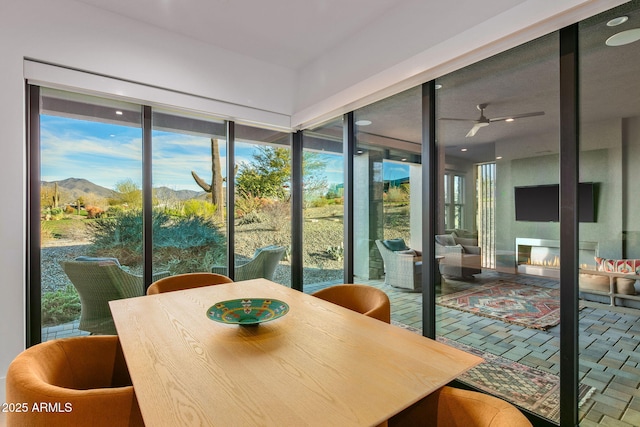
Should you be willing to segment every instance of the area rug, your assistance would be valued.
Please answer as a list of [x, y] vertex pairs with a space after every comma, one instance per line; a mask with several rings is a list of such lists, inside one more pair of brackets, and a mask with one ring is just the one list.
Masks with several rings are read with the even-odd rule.
[[560, 308], [559, 289], [554, 289], [499, 280], [463, 291], [440, 296], [436, 299], [438, 305], [504, 321], [529, 328], [545, 330], [559, 324], [560, 318]]
[[[460, 376], [458, 380], [465, 384], [499, 397], [549, 420], [559, 423], [559, 377], [554, 375], [475, 348], [444, 337], [438, 336], [437, 340], [443, 343], [483, 358], [485, 362], [478, 365]], [[591, 397], [596, 388], [582, 384], [579, 387], [579, 408]], [[396, 325], [420, 334], [422, 333], [419, 329], [393, 322]]]
[[[559, 382], [558, 376], [510, 360], [443, 337], [438, 337], [437, 340], [446, 344], [476, 355], [485, 359], [484, 363], [478, 365], [459, 377], [459, 381], [502, 398], [514, 404], [555, 422], [559, 422], [560, 399]], [[578, 391], [580, 408], [591, 396], [596, 388], [581, 383]]]

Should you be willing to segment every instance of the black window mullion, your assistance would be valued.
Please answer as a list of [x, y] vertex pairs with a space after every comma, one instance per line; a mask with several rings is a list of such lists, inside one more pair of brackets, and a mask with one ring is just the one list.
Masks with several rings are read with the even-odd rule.
[[235, 122], [228, 120], [226, 129], [227, 145], [226, 168], [227, 171], [226, 184], [226, 213], [227, 243], [227, 275], [233, 280], [235, 276], [235, 239], [234, 235], [235, 231], [234, 219], [235, 207], [235, 143]]
[[435, 81], [431, 81], [422, 85], [422, 201], [422, 245], [423, 253], [422, 276], [422, 301], [423, 311], [422, 315], [423, 335], [435, 339], [436, 331], [436, 320], [435, 309], [437, 266], [435, 258], [436, 210], [437, 184], [438, 174], [435, 139]]
[[344, 174], [344, 283], [353, 283], [354, 275], [354, 170], [353, 170], [356, 141], [354, 112], [349, 112], [343, 116], [343, 134]]
[[27, 115], [26, 119], [28, 148], [27, 154], [29, 183], [28, 181], [27, 211], [29, 216], [27, 228], [28, 250], [27, 256], [26, 321], [26, 348], [39, 343], [42, 339], [41, 296], [41, 246], [40, 223], [41, 202], [40, 195], [41, 180], [40, 167], [40, 86], [26, 85]]
[[291, 279], [292, 289], [303, 291], [303, 204], [302, 200], [303, 194], [303, 132], [299, 131], [293, 134], [291, 152], [292, 150], [292, 166], [291, 183], [292, 197], [291, 216], [292, 220], [291, 229]]
[[143, 134], [142, 161], [143, 177], [142, 181], [143, 209], [142, 213], [143, 217], [143, 258], [144, 262], [143, 279], [146, 290], [153, 281], [153, 216], [152, 193], [152, 110], [150, 106], [142, 106], [142, 136]]
[[579, 369], [578, 352], [579, 319], [578, 312], [578, 199], [578, 70], [578, 24], [560, 30], [560, 259], [562, 260], [560, 268], [560, 299], [561, 303], [560, 324], [560, 425], [573, 426], [578, 425], [578, 375]]

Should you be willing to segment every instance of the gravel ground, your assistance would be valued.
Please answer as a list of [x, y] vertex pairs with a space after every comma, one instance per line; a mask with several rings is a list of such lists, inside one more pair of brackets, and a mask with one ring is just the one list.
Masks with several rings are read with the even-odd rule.
[[[304, 227], [303, 279], [305, 284], [328, 282], [340, 283], [343, 276], [342, 260], [335, 257], [328, 251], [329, 247], [335, 249], [341, 246], [343, 241], [342, 206], [333, 206], [312, 209], [313, 216], [305, 218]], [[84, 236], [76, 235], [72, 238], [44, 239], [41, 253], [42, 275], [42, 292], [49, 292], [63, 287], [70, 282], [59, 264], [60, 261], [71, 259], [81, 255], [89, 255], [90, 243]], [[265, 223], [236, 225], [235, 231], [236, 239], [235, 245], [236, 253], [243, 257], [251, 258], [256, 248], [274, 244], [290, 246], [290, 232], [288, 227], [277, 228], [278, 223]], [[288, 260], [283, 260], [275, 272], [274, 281], [290, 286], [290, 265]], [[396, 229], [397, 224], [387, 224], [387, 226]], [[408, 226], [405, 233], [399, 232], [402, 237], [408, 233]], [[283, 222], [279, 219], [279, 224], [287, 224], [288, 220]]]

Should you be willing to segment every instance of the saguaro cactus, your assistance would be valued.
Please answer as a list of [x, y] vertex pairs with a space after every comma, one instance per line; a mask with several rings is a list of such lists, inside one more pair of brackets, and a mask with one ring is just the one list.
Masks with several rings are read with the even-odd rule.
[[211, 194], [211, 201], [216, 207], [216, 218], [223, 221], [224, 213], [224, 204], [223, 179], [221, 171], [221, 164], [218, 139], [212, 138], [211, 139], [212, 172], [211, 184], [207, 184], [203, 179], [199, 177], [195, 171], [191, 171], [192, 176], [198, 185], [206, 192]]

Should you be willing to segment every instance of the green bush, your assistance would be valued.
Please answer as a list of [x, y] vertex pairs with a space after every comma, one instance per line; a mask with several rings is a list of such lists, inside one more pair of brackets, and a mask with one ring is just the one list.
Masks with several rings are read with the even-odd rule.
[[79, 318], [81, 310], [81, 305], [78, 294], [72, 285], [68, 283], [64, 288], [51, 292], [44, 293], [42, 296], [41, 309], [43, 325], [55, 325], [69, 322]]
[[[169, 268], [173, 272], [186, 272], [187, 266], [198, 264], [197, 268], [190, 270], [206, 271], [210, 265], [223, 257], [225, 253], [225, 238], [216, 225], [209, 219], [195, 215], [184, 217], [175, 217], [162, 212], [154, 211], [152, 216], [153, 248], [153, 260], [155, 268]], [[101, 218], [92, 223], [93, 232], [92, 236], [94, 252], [101, 256], [117, 256], [122, 264], [132, 267], [142, 264], [142, 230], [143, 228], [141, 210], [122, 211], [113, 218]]]
[[194, 199], [190, 199], [184, 202], [183, 211], [183, 216], [191, 216], [195, 215], [207, 218], [212, 218], [216, 212], [216, 206], [210, 202], [203, 200]]

